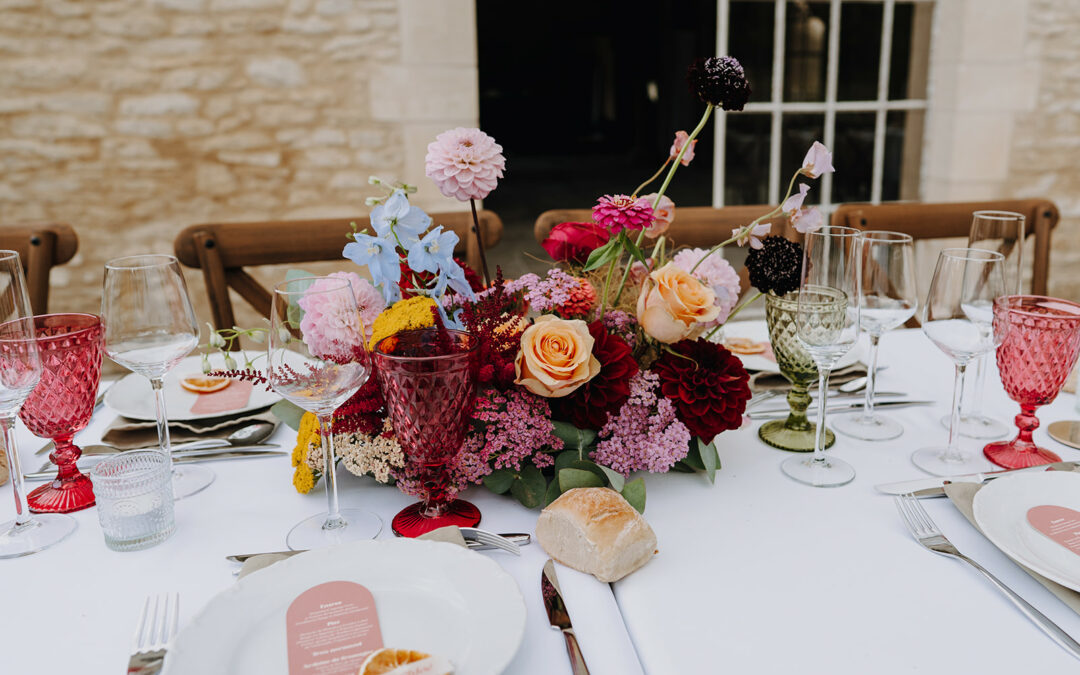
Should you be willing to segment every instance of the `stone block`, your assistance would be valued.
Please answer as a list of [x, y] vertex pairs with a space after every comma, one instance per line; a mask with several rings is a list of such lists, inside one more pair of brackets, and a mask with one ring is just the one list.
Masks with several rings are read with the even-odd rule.
[[57, 114], [35, 114], [16, 117], [11, 121], [10, 130], [15, 137], [30, 137], [58, 139], [100, 138], [105, 135], [106, 131], [103, 124], [71, 115]]
[[315, 7], [316, 12], [323, 15], [334, 16], [338, 16], [353, 13], [357, 9], [355, 0], [318, 0]]
[[101, 115], [109, 111], [113, 98], [107, 94], [92, 92], [62, 92], [43, 96], [39, 100], [41, 109], [53, 112], [85, 113], [95, 115]]
[[320, 35], [328, 33], [335, 29], [335, 24], [329, 20], [316, 16], [308, 16], [303, 18], [290, 16], [284, 19], [282, 23], [282, 29], [288, 32], [297, 33], [307, 35]]
[[196, 168], [195, 180], [196, 184], [196, 191], [201, 194], [210, 195], [227, 195], [235, 191], [237, 187], [237, 181], [232, 172], [225, 166], [219, 164], [201, 163]]
[[159, 155], [149, 141], [143, 138], [118, 138], [113, 137], [104, 139], [101, 144], [102, 159], [123, 158], [151, 158]]
[[209, 120], [193, 118], [183, 119], [177, 121], [176, 128], [177, 132], [185, 136], [206, 136], [212, 134], [215, 128], [214, 124]]
[[183, 93], [163, 93], [144, 96], [129, 97], [120, 102], [120, 113], [126, 115], [151, 116], [180, 115], [193, 113], [199, 107], [199, 101], [191, 96]]
[[116, 132], [127, 135], [153, 137], [166, 137], [172, 134], [172, 125], [168, 122], [163, 120], [139, 118], [117, 118], [114, 122], [113, 127]]
[[[402, 49], [402, 61], [406, 64], [428, 64], [477, 66], [475, 0], [441, 0], [435, 3], [428, 0], [400, 0], [400, 30]], [[437, 35], [441, 39], [431, 39]]]
[[150, 0], [152, 5], [165, 9], [183, 12], [199, 12], [203, 10], [207, 0]]
[[0, 83], [35, 89], [61, 88], [79, 81], [86, 73], [88, 66], [86, 59], [65, 57], [11, 59], [0, 62]]
[[303, 68], [295, 61], [285, 57], [276, 56], [253, 59], [248, 61], [245, 70], [249, 77], [257, 84], [269, 87], [295, 87], [305, 84], [306, 78]]
[[159, 55], [194, 55], [204, 53], [208, 47], [207, 41], [200, 37], [163, 37], [145, 42], [139, 46], [140, 50], [148, 54]]
[[286, 126], [307, 124], [315, 120], [318, 113], [316, 109], [298, 104], [265, 104], [257, 106], [254, 110], [254, 120], [258, 125], [276, 129]]
[[274, 151], [268, 151], [266, 152], [220, 152], [216, 155], [220, 161], [228, 164], [232, 164], [262, 167], [278, 167], [281, 163], [281, 153]]
[[371, 106], [374, 120], [383, 121], [417, 122], [452, 119], [479, 119], [477, 72], [475, 68], [461, 67], [383, 65], [374, 68], [369, 89], [372, 97], [379, 104]]
[[116, 92], [125, 91], [144, 91], [154, 79], [153, 75], [147, 71], [130, 66], [127, 66], [119, 69], [97, 74], [97, 78], [103, 90]]
[[333, 174], [329, 184], [330, 188], [336, 190], [365, 190], [369, 188], [368, 180], [368, 176], [365, 172], [353, 171], [340, 171]]
[[262, 132], [254, 131], [239, 131], [231, 133], [217, 135], [200, 144], [199, 149], [203, 152], [249, 150], [264, 148], [274, 145], [273, 140], [270, 136]]
[[181, 36], [190, 36], [207, 35], [212, 33], [216, 30], [216, 25], [212, 19], [202, 16], [178, 16], [172, 20], [171, 25], [172, 33]]
[[309, 166], [331, 168], [343, 168], [351, 165], [351, 157], [349, 153], [343, 150], [333, 149], [314, 149], [303, 152], [301, 162]]
[[287, 0], [210, 0], [210, 9], [214, 11], [229, 11], [267, 9], [283, 8], [286, 4]]
[[144, 13], [129, 11], [112, 16], [103, 16], [97, 13], [93, 18], [96, 30], [103, 34], [135, 38], [148, 38], [158, 36], [166, 33], [168, 24], [164, 17], [154, 13]]

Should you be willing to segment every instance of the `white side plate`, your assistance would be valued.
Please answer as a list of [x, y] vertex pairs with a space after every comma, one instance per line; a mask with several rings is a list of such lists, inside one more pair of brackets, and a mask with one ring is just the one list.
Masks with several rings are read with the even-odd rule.
[[[768, 342], [769, 338], [767, 325], [763, 319], [754, 321], [735, 321], [725, 324], [722, 331], [725, 339], [735, 337], [746, 338], [759, 342]], [[742, 362], [747, 371], [759, 371], [775, 373], [779, 372], [778, 366], [774, 361], [757, 354], [744, 355], [740, 354], [735, 354]], [[863, 353], [861, 341], [839, 359], [833, 369], [836, 370], [850, 366], [859, 361]]]

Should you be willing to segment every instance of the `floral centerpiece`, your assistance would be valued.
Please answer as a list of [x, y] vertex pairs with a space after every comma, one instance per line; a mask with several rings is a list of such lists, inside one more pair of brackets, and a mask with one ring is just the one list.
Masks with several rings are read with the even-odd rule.
[[[407, 198], [414, 187], [372, 179], [386, 194], [373, 200], [369, 227], [356, 229], [343, 255], [369, 271], [370, 282], [350, 272], [370, 347], [399, 331], [442, 325], [469, 331], [480, 339], [480, 388], [461, 456], [451, 471], [456, 492], [478, 483], [497, 493], [509, 493], [528, 508], [541, 507], [569, 488], [610, 485], [639, 510], [645, 507], [645, 485], [639, 473], [698, 472], [712, 480], [720, 464], [716, 436], [741, 426], [750, 392], [747, 373], [738, 358], [710, 337], [760, 293], [740, 301], [739, 275], [718, 251], [727, 244], [750, 245], [750, 280], [759, 291], [781, 293], [798, 286], [799, 244], [769, 233], [768, 219], [784, 214], [802, 231], [821, 225], [821, 213], [803, 205], [809, 186], [794, 187], [798, 176], [817, 177], [832, 170], [830, 153], [816, 142], [792, 180], [782, 204], [709, 249], [673, 249], [665, 234], [676, 215], [675, 205], [665, 193], [677, 170], [691, 163], [697, 138], [715, 107], [740, 111], [751, 93], [740, 63], [730, 56], [697, 60], [688, 70], [689, 87], [707, 107], [693, 132], [677, 131], [669, 155], [655, 175], [629, 194], [604, 194], [592, 210], [593, 222], [557, 224], [543, 246], [556, 263], [546, 274], [504, 279], [500, 270], [481, 280], [452, 255], [459, 236], [436, 224]], [[336, 413], [332, 429], [321, 429], [311, 415], [297, 416], [298, 438], [293, 454], [294, 486], [305, 493], [319, 481], [322, 462], [319, 433], [333, 433], [344, 468], [418, 496], [420, 472], [398, 445], [374, 376]], [[500, 145], [478, 129], [453, 129], [441, 135], [428, 147], [427, 172], [443, 193], [474, 204], [494, 190], [506, 167]], [[638, 195], [662, 175], [663, 181], [655, 193]]]

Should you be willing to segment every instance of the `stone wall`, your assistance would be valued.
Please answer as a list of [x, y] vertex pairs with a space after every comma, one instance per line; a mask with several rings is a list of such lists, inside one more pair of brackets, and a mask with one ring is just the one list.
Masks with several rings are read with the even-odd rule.
[[[103, 263], [110, 257], [145, 252], [171, 252], [173, 238], [184, 226], [201, 222], [351, 216], [365, 212], [364, 198], [375, 193], [366, 180], [372, 174], [423, 185], [415, 201], [429, 210], [455, 210], [423, 176], [424, 147], [440, 131], [457, 125], [477, 126], [475, 14], [472, 0], [0, 0], [0, 223], [40, 220], [69, 222], [80, 236], [79, 254], [71, 264], [55, 270], [50, 309], [98, 311]], [[187, 275], [201, 317], [208, 317], [200, 274]]]

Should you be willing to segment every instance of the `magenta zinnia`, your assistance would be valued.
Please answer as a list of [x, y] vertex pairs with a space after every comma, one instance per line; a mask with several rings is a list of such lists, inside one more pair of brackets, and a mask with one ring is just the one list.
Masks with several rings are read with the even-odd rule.
[[597, 204], [592, 208], [593, 220], [613, 234], [617, 234], [624, 229], [641, 230], [650, 225], [653, 219], [653, 209], [647, 200], [626, 195], [605, 195], [599, 199]]

